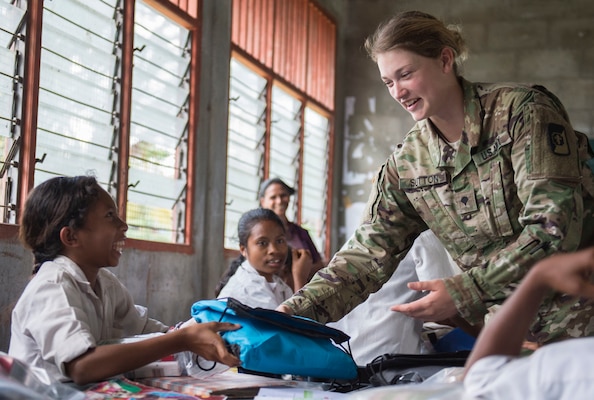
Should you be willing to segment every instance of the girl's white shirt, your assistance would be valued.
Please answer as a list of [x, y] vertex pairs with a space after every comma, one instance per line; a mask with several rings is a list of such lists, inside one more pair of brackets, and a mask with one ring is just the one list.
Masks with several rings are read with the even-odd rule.
[[12, 313], [11, 334], [9, 354], [33, 366], [45, 369], [54, 378], [64, 381], [69, 379], [65, 376], [65, 363], [71, 361], [102, 342], [145, 333], [164, 332], [169, 328], [160, 322], [149, 318], [146, 307], [135, 305], [131, 295], [114, 274], [103, 267], [98, 272], [95, 292], [79, 266], [68, 257], [59, 256], [52, 261], [45, 262], [28, 284], [18, 301]]
[[219, 294], [218, 298], [224, 298], [231, 297], [251, 307], [259, 307], [267, 309], [274, 309], [284, 301], [293, 295], [293, 290], [279, 277], [273, 274], [273, 282], [267, 282], [265, 277], [261, 276], [255, 268], [246, 260], [239, 267], [235, 273], [229, 280]]

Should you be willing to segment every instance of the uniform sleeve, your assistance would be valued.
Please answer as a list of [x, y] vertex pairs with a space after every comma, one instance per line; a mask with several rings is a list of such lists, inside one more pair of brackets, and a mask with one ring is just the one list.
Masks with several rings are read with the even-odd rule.
[[581, 242], [584, 207], [581, 179], [582, 167], [578, 137], [564, 116], [564, 112], [546, 95], [537, 93], [531, 101], [520, 102], [510, 120], [509, 131], [512, 137], [511, 159], [512, 171], [502, 171], [504, 180], [514, 181], [497, 190], [516, 187], [517, 195], [523, 207], [519, 213], [519, 223], [522, 229], [516, 240], [510, 243], [485, 262], [482, 267], [473, 268], [465, 273], [445, 280], [446, 286], [461, 315], [472, 324], [481, 322], [489, 303], [499, 303], [508, 297], [533, 264], [544, 257], [559, 251], [575, 251]]
[[373, 292], [377, 291], [390, 277], [406, 254], [418, 234], [427, 228], [399, 187], [394, 155], [381, 168], [375, 180], [362, 222], [348, 242], [334, 256], [327, 267], [317, 272], [310, 282], [283, 304], [292, 309], [295, 314], [311, 318], [323, 323], [338, 320], [363, 301]]

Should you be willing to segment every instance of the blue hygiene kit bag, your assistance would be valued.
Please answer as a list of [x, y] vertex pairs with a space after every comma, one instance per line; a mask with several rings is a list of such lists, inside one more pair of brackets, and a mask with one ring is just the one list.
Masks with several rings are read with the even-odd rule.
[[202, 300], [193, 304], [191, 312], [193, 318], [198, 322], [228, 322], [242, 325], [241, 329], [221, 333], [222, 337], [229, 345], [232, 352], [238, 356], [242, 363], [241, 367], [255, 372], [275, 374], [288, 374], [318, 378], [351, 380], [357, 378], [357, 367], [352, 357], [341, 344], [349, 341], [350, 337], [341, 331], [324, 325], [307, 318], [289, 315], [278, 311], [259, 308], [252, 308], [232, 298], [215, 300]]

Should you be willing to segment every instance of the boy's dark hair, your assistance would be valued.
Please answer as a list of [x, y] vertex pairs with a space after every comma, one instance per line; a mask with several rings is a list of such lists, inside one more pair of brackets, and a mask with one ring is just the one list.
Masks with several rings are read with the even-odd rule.
[[77, 176], [75, 177], [58, 177], [47, 180], [34, 188], [27, 198], [20, 222], [19, 238], [24, 245], [32, 250], [35, 260], [35, 267], [33, 273], [36, 273], [43, 262], [52, 260], [58, 256], [63, 249], [63, 245], [60, 239], [60, 231], [64, 226], [73, 229], [83, 228], [89, 208], [97, 201], [101, 189], [95, 177], [91, 176]]
[[[284, 226], [281, 219], [270, 209], [258, 208], [246, 212], [242, 215], [238, 223], [238, 228], [237, 233], [240, 246], [247, 246], [247, 242], [252, 229], [258, 223], [265, 221], [271, 221], [276, 223], [284, 230]], [[218, 296], [220, 292], [230, 279], [236, 272], [240, 265], [245, 261], [245, 257], [243, 255], [239, 255], [236, 259], [233, 260], [223, 274], [215, 289], [215, 296]]]

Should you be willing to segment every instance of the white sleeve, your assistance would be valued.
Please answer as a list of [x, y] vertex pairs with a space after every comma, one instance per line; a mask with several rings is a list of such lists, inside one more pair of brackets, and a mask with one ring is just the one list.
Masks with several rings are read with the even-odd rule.
[[431, 230], [426, 230], [419, 235], [413, 244], [409, 252], [410, 257], [412, 257], [416, 266], [416, 270], [419, 281], [426, 281], [453, 276], [461, 272], [460, 268], [457, 266], [443, 245]]
[[81, 295], [76, 282], [72, 279], [66, 278], [60, 282], [50, 281], [36, 281], [26, 288], [13, 313], [10, 354], [32, 365], [46, 369], [52, 375], [59, 379], [65, 376], [64, 363], [68, 362], [83, 354], [89, 349], [96, 346], [96, 339], [91, 332], [90, 326], [94, 324], [92, 320], [94, 316], [88, 315], [81, 300]]

